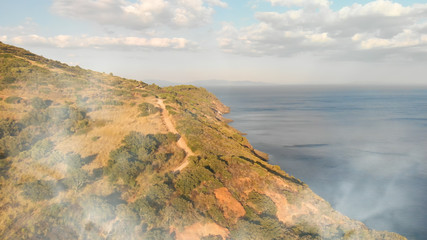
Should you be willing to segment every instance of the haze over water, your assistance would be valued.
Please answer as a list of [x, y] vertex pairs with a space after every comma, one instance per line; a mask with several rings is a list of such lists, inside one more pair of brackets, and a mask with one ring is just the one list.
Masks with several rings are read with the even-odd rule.
[[335, 209], [352, 218], [360, 220], [372, 228], [400, 233], [410, 239], [424, 239], [427, 233], [427, 88], [411, 87], [389, 87], [285, 86], [223, 87], [208, 88], [225, 104], [231, 107], [231, 113], [225, 116], [233, 120], [232, 126], [248, 135], [246, 136], [254, 147], [269, 154], [271, 163], [279, 165], [284, 170], [308, 184], [313, 191], [331, 203]]

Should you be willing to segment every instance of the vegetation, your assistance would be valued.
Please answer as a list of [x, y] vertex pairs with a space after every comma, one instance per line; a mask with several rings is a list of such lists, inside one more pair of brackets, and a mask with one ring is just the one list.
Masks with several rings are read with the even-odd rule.
[[10, 96], [6, 98], [5, 101], [6, 103], [13, 104], [17, 104], [22, 102], [20, 101], [24, 100], [20, 97], [16, 96]]
[[[19, 48], [0, 43], [0, 239], [172, 239], [189, 235], [203, 239], [402, 239], [400, 235], [370, 230], [361, 223], [350, 220], [333, 210], [329, 204], [311, 192], [307, 186], [266, 161], [262, 153], [255, 151], [244, 136], [227, 124], [228, 120], [221, 115], [229, 110], [205, 89], [187, 85], [164, 88], [89, 70], [46, 59]], [[171, 117], [179, 134], [171, 133], [165, 123], [165, 117]], [[163, 101], [169, 114], [155, 114], [162, 110], [157, 101]], [[202, 234], [200, 228], [211, 231]]]
[[115, 182], [119, 180], [130, 186], [135, 186], [137, 176], [147, 170], [156, 170], [165, 165], [174, 153], [170, 152], [159, 151], [159, 147], [167, 148], [166, 145], [171, 144], [177, 140], [177, 137], [173, 134], [168, 134], [144, 135], [138, 132], [132, 132], [122, 140], [123, 145], [110, 153], [110, 157], [105, 173], [109, 176], [111, 181]]
[[148, 115], [157, 113], [159, 110], [159, 108], [155, 107], [153, 104], [149, 103], [142, 103], [138, 105], [138, 108], [140, 112], [140, 115], [138, 116], [148, 116]]
[[38, 181], [31, 182], [24, 184], [23, 189], [23, 193], [25, 197], [33, 201], [39, 201], [43, 200], [50, 199], [54, 196], [55, 192], [55, 186], [52, 182], [48, 181], [36, 180]]

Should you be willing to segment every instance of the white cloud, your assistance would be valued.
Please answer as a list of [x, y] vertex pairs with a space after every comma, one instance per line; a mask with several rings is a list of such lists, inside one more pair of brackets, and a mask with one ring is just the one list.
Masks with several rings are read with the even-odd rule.
[[310, 42], [317, 43], [329, 43], [335, 41], [329, 37], [328, 34], [329, 33], [322, 33], [320, 34], [309, 34], [305, 36], [306, 38], [310, 40]]
[[93, 21], [102, 24], [114, 25], [132, 29], [138, 29], [161, 26], [178, 27], [191, 27], [203, 25], [209, 22], [214, 11], [214, 7], [227, 7], [226, 3], [219, 0], [138, 0], [134, 2], [123, 0], [53, 0], [52, 10], [56, 13], [60, 15]]
[[259, 56], [267, 55], [284, 56], [292, 56], [298, 54], [311, 54], [331, 58], [354, 58], [362, 59], [361, 54], [374, 54], [376, 59], [391, 56], [395, 59], [401, 57], [406, 59], [420, 56], [420, 52], [427, 52], [427, 4], [417, 4], [406, 6], [387, 0], [376, 0], [363, 5], [356, 4], [334, 11], [329, 6], [329, 1], [323, 0], [268, 0], [272, 5], [291, 6], [298, 6], [282, 12], [259, 12], [254, 15], [260, 23], [236, 29], [232, 24], [225, 24], [219, 34], [218, 43], [225, 52]]
[[345, 7], [341, 9], [338, 13], [340, 18], [346, 18], [358, 16], [364, 16], [377, 15], [393, 17], [407, 15], [414, 11], [415, 9], [411, 7], [405, 7], [400, 4], [396, 3], [386, 0], [378, 0], [376, 1], [370, 2], [365, 5], [358, 4], [356, 3], [349, 7]]
[[217, 6], [223, 8], [227, 8], [228, 6], [228, 4], [224, 2], [223, 2], [220, 0], [206, 0], [207, 3], [213, 5], [213, 6]]
[[327, 7], [330, 5], [330, 1], [326, 0], [267, 0], [268, 2], [272, 2], [270, 3], [274, 6], [280, 5], [278, 6], [286, 6], [290, 7], [291, 6], [310, 7]]
[[21, 45], [33, 45], [53, 47], [64, 48], [93, 48], [102, 49], [104, 48], [110, 50], [113, 48], [124, 48], [128, 47], [133, 49], [137, 48], [150, 49], [155, 49], [162, 50], [160, 49], [184, 50], [182, 49], [190, 50], [196, 47], [194, 43], [183, 38], [151, 38], [129, 37], [111, 37], [83, 36], [77, 37], [66, 35], [59, 35], [51, 37], [45, 37], [33, 34], [32, 35], [14, 36], [15, 37], [0, 36], [0, 38], [8, 41], [9, 43]]
[[422, 35], [412, 31], [408, 29], [390, 39], [374, 38], [369, 38], [361, 41], [360, 45], [361, 49], [365, 49], [386, 48], [400, 48], [407, 47], [422, 46], [426, 46], [425, 51], [427, 51], [427, 34]]

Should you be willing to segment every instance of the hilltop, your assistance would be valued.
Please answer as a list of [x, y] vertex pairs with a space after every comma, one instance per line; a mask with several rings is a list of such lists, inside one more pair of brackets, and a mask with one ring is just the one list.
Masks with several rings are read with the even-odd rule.
[[242, 134], [228, 125], [229, 120], [222, 116], [230, 110], [207, 90], [189, 85], [162, 88], [137, 81], [74, 67], [38, 56], [20, 48], [0, 43], [0, 239], [275, 239], [406, 239], [398, 234], [372, 230], [360, 222], [352, 220], [336, 211], [324, 200], [312, 192], [307, 185], [268, 162], [267, 155], [254, 149]]

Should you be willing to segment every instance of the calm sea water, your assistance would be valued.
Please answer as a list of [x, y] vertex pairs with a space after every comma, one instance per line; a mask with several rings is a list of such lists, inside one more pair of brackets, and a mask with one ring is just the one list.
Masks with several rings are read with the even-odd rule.
[[374, 87], [337, 87], [289, 86], [257, 87], [219, 87], [207, 88], [232, 110], [226, 117], [234, 120], [232, 126], [246, 134], [252, 145], [270, 155], [270, 162], [281, 166], [285, 171], [307, 183], [313, 191], [331, 203], [334, 208], [346, 215], [362, 221], [373, 229], [398, 232], [411, 239], [424, 239], [427, 234], [427, 88], [407, 87], [396, 88]]

